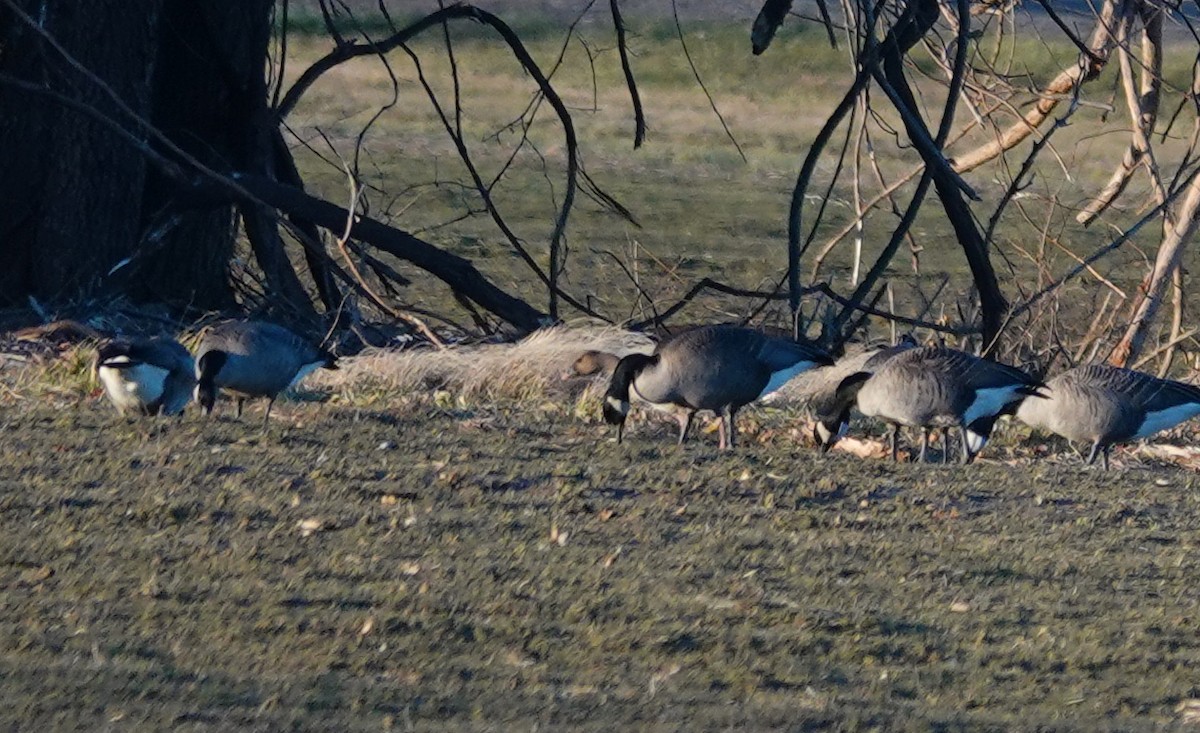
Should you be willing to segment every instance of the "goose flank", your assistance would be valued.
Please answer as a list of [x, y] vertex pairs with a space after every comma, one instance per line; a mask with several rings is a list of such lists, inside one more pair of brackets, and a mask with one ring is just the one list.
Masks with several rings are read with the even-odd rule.
[[1108, 470], [1110, 447], [1116, 443], [1144, 438], [1200, 415], [1200, 388], [1181, 382], [1159, 378], [1145, 373], [1103, 364], [1090, 364], [1077, 367], [1057, 375], [1048, 382], [1049, 396], [1043, 400], [1028, 400], [1017, 409], [1016, 416], [1028, 425], [1057, 434], [1073, 442], [1090, 444], [1089, 466], [1102, 454], [1104, 470]]
[[624, 422], [629, 412], [631, 397], [674, 415], [680, 426], [678, 442], [683, 443], [697, 411], [708, 409], [720, 417], [720, 448], [725, 449], [733, 447], [736, 438], [735, 415], [741, 407], [779, 388], [793, 376], [816, 366], [830, 364], [831, 360], [823, 351], [811, 345], [770, 337], [751, 329], [732, 326], [705, 326], [682, 332], [661, 343], [653, 354], [630, 354], [621, 359], [615, 367], [603, 408], [604, 419], [616, 427], [618, 442], [622, 440]]
[[94, 371], [108, 398], [121, 414], [136, 413], [148, 415], [180, 415], [190, 400], [194, 381], [192, 357], [185, 347], [173, 339], [162, 337], [148, 339], [130, 340], [121, 339], [109, 341], [99, 346], [93, 364]]

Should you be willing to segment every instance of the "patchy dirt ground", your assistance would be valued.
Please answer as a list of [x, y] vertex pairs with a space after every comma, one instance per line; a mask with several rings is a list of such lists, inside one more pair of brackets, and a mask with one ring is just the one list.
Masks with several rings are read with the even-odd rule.
[[548, 409], [476, 414], [424, 408], [393, 414], [316, 404], [284, 404], [265, 438], [255, 420], [132, 421], [91, 402], [76, 410], [0, 411], [0, 728], [36, 730], [214, 730], [230, 728], [329, 730], [1147, 730], [1182, 726], [1177, 706], [1199, 696], [1200, 498], [1192, 472], [1139, 469], [1103, 473], [1047, 461], [1028, 466], [923, 467], [817, 454], [780, 439], [718, 455], [711, 435], [681, 450], [669, 442], [669, 428], [638, 427], [621, 447], [601, 428]]

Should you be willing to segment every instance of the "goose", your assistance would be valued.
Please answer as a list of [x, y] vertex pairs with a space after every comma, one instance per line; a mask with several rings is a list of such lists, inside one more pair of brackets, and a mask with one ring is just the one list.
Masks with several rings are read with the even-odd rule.
[[622, 441], [624, 423], [630, 409], [631, 395], [653, 407], [674, 414], [680, 426], [678, 443], [683, 444], [697, 410], [710, 410], [720, 417], [720, 448], [730, 449], [735, 443], [735, 414], [741, 407], [779, 388], [795, 375], [813, 367], [833, 363], [827, 355], [815, 346], [771, 337], [749, 328], [722, 325], [698, 327], [678, 334], [661, 343], [653, 354], [629, 354], [617, 363], [602, 408], [605, 420], [616, 427], [618, 444]]
[[572, 363], [572, 371], [575, 376], [590, 376], [602, 373], [612, 373], [621, 359], [616, 354], [594, 350], [587, 350]]
[[1003, 414], [1010, 414], [1028, 396], [1043, 397], [1042, 384], [1028, 374], [1016, 368], [946, 347], [933, 346], [908, 349], [893, 355], [873, 373], [864, 370], [846, 377], [838, 386], [836, 404], [846, 405], [856, 401], [859, 410], [864, 416], [881, 418], [891, 424], [890, 442], [893, 461], [897, 460], [898, 436], [900, 425], [922, 428], [922, 441], [919, 461], [925, 462], [930, 429], [958, 426], [962, 434], [963, 462], [970, 463], [987, 442], [997, 418]]
[[183, 345], [171, 338], [156, 337], [148, 339], [128, 340], [122, 339], [107, 341], [99, 346], [93, 364], [93, 369], [108, 398], [121, 414], [133, 412], [148, 415], [179, 415], [190, 400], [194, 382], [192, 357]]
[[830, 367], [824, 368], [838, 381], [824, 384], [811, 398], [810, 409], [816, 420], [813, 431], [813, 437], [820, 447], [821, 452], [827, 452], [848, 430], [853, 400], [845, 401], [838, 399], [837, 387], [848, 374], [865, 372], [873, 374], [895, 355], [918, 346], [917, 341], [909, 334], [905, 334], [894, 345], [878, 349], [866, 354], [856, 354], [845, 357]]
[[1103, 469], [1109, 470], [1109, 455], [1112, 444], [1144, 438], [1200, 415], [1200, 387], [1156, 377], [1140, 372], [1103, 364], [1091, 364], [1075, 367], [1048, 380], [1049, 397], [1042, 400], [1028, 400], [1015, 411], [1017, 418], [1028, 425], [1055, 433], [1071, 441], [1092, 444], [1087, 463], [1093, 465], [1098, 455], [1103, 455]]
[[299, 381], [317, 368], [337, 369], [336, 357], [283, 327], [261, 321], [229, 321], [214, 326], [203, 336], [197, 352], [195, 397], [207, 414], [211, 414], [219, 389], [224, 388], [235, 396], [237, 407], [237, 418], [241, 418], [244, 402], [248, 399], [265, 396], [268, 400], [264, 418], [264, 430], [268, 423], [271, 409], [278, 394]]

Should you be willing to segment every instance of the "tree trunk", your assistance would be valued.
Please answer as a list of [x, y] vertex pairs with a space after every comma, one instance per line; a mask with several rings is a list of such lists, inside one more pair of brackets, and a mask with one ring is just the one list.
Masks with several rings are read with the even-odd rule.
[[[243, 110], [247, 106], [244, 98], [254, 75], [262, 76], [261, 61], [266, 52], [250, 39], [256, 28], [269, 29], [269, 11], [258, 7], [261, 3], [242, 3], [237, 0], [194, 2], [190, 0], [166, 0], [159, 28], [160, 40], [154, 79], [153, 123], [181, 148], [216, 170], [226, 170], [245, 156]], [[214, 206], [207, 201], [199, 206], [191, 205], [188, 192], [157, 171], [152, 171], [145, 191], [143, 224], [148, 232], [154, 213], [164, 210], [180, 211], [181, 221], [152, 252], [148, 252], [128, 290], [138, 300], [164, 301], [209, 310], [225, 309], [234, 303], [228, 275], [236, 234], [233, 204]]]
[[[227, 308], [235, 304], [228, 271], [236, 236], [233, 202], [196, 197], [187, 184], [162, 175], [101, 122], [46, 95], [0, 83], [0, 202], [0, 244], [8, 265], [0, 270], [0, 302], [23, 304], [28, 296], [51, 300], [98, 296], [120, 296], [206, 310]], [[272, 152], [263, 65], [270, 36], [272, 0], [18, 0], [18, 5], [86, 69], [105, 83], [136, 115], [154, 125], [176, 145], [212, 169], [269, 171]], [[150, 139], [93, 78], [71, 66], [45, 38], [10, 11], [0, 15], [0, 72], [96, 108], [139, 136]], [[265, 274], [272, 291], [301, 308], [312, 306], [283, 254], [277, 233], [267, 247]]]
[[[52, 301], [94, 291], [110, 268], [131, 255], [139, 233], [146, 168], [143, 158], [130, 154], [127, 145], [96, 120], [45, 97], [5, 85], [0, 92], [0, 198], [0, 248], [7, 263], [0, 270], [0, 302], [23, 303], [28, 296]], [[144, 114], [149, 108], [157, 22], [162, 0], [44, 0], [18, 0], [18, 6], [33, 16], [73, 56], [96, 74], [135, 111]], [[35, 31], [6, 11], [1, 19], [0, 73], [63, 91], [111, 116], [120, 114], [102, 90], [75, 70]]]

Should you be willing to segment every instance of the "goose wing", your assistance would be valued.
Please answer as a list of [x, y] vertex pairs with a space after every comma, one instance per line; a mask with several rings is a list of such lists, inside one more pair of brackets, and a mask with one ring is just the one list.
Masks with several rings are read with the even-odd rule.
[[917, 347], [916, 343], [910, 339], [906, 339], [892, 346], [880, 349], [871, 355], [862, 365], [861, 371], [874, 371], [878, 369], [894, 357], [904, 352], [908, 351]]
[[158, 337], [133, 344], [129, 354], [133, 357], [144, 362], [167, 370], [174, 373], [185, 372], [190, 375], [194, 367], [191, 355], [185, 347], [174, 339], [163, 337]]
[[[1016, 385], [1041, 386], [1039, 382], [1026, 372], [1015, 367], [980, 357], [958, 350], [941, 347], [928, 347], [919, 351], [926, 353], [916, 355], [913, 360], [925, 368], [933, 369], [953, 376], [964, 386], [976, 391]], [[911, 351], [899, 356], [904, 359]]]
[[787, 370], [803, 362], [810, 362], [812, 366], [829, 366], [835, 362], [823, 349], [811, 344], [767, 337], [759, 335], [757, 348], [752, 351], [758, 361], [773, 372]]
[[1110, 390], [1122, 396], [1147, 413], [1158, 413], [1189, 404], [1200, 404], [1200, 387], [1172, 380], [1163, 379], [1138, 371], [1101, 364], [1093, 364], [1078, 368], [1072, 374], [1077, 382]]

